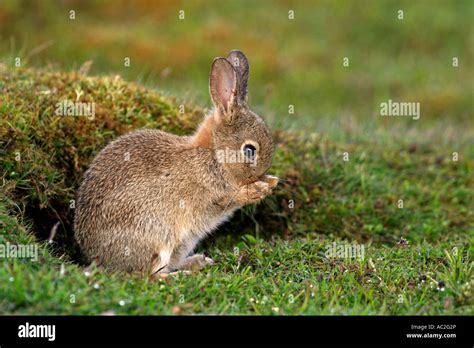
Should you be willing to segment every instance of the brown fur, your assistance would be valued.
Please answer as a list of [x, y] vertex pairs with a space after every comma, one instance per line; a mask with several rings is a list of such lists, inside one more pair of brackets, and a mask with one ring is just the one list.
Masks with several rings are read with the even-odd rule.
[[[199, 268], [212, 263], [211, 259], [198, 255], [189, 256], [198, 242], [245, 204], [256, 203], [265, 197], [278, 182], [276, 178], [264, 175], [270, 166], [274, 149], [271, 135], [263, 120], [249, 109], [246, 103], [246, 89], [249, 63], [241, 52], [233, 51], [233, 58], [245, 59], [245, 63], [238, 69], [223, 58], [215, 59], [211, 72], [210, 89], [215, 108], [205, 119], [194, 136], [181, 137], [157, 130], [141, 130], [124, 135], [112, 142], [98, 154], [86, 172], [79, 190], [74, 226], [76, 239], [87, 257], [110, 270], [168, 273], [173, 270]], [[239, 152], [247, 140], [257, 142], [259, 147], [256, 165], [245, 163], [221, 163], [216, 156], [218, 150], [230, 149]]]
[[205, 148], [212, 149], [212, 134], [216, 127], [215, 117], [213, 115], [206, 117], [200, 126], [192, 142], [192, 146]]

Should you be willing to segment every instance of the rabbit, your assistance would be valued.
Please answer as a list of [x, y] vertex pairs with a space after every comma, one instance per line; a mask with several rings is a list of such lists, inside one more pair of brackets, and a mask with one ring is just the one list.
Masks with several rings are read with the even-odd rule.
[[216, 57], [212, 64], [209, 81], [210, 94], [214, 107], [205, 117], [195, 133], [189, 136], [179, 136], [153, 129], [143, 129], [120, 136], [99, 152], [84, 175], [77, 196], [74, 229], [75, 238], [83, 253], [89, 261], [94, 261], [101, 267], [111, 271], [140, 272], [152, 275], [179, 271], [190, 272], [215, 263], [212, 259], [201, 254], [191, 254], [198, 242], [231, 217], [235, 211], [245, 205], [257, 203], [271, 193], [278, 183], [278, 177], [266, 175], [271, 165], [274, 151], [274, 144], [271, 133], [263, 119], [249, 109], [247, 102], [247, 85], [249, 74], [249, 63], [242, 51], [232, 50], [227, 58]]

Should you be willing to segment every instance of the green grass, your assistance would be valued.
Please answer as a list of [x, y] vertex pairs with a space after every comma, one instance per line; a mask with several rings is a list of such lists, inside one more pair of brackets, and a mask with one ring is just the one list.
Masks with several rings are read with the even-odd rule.
[[[3, 313], [28, 314], [100, 314], [112, 311], [116, 314], [262, 314], [266, 315], [287, 314], [347, 314], [351, 315], [378, 314], [472, 314], [472, 285], [469, 278], [473, 267], [468, 263], [469, 251], [461, 246], [454, 257], [451, 243], [440, 243], [435, 246], [424, 243], [407, 247], [368, 245], [366, 258], [360, 260], [344, 259], [329, 260], [324, 257], [325, 238], [285, 240], [277, 239], [269, 243], [257, 239], [251, 243], [242, 241], [238, 252], [214, 247], [210, 252], [217, 262], [217, 266], [189, 276], [179, 276], [158, 281], [152, 281], [143, 277], [120, 275], [105, 275], [93, 269], [86, 275], [84, 269], [67, 263], [62, 276], [60, 272], [61, 261], [51, 256], [45, 247], [39, 263], [17, 261], [6, 263], [0, 271], [2, 281], [0, 307]], [[444, 280], [445, 287], [440, 290], [438, 282]]]
[[[39, 244], [39, 261], [17, 258], [0, 259], [0, 314], [321, 314], [474, 315], [474, 278], [473, 269], [474, 223], [473, 68], [473, 1], [277, 1], [133, 1], [78, 1], [60, 2], [47, 0], [37, 4], [26, 1], [2, 1], [0, 7], [0, 244]], [[249, 56], [251, 70], [249, 85], [250, 104], [271, 125], [277, 145], [271, 172], [283, 180], [275, 192], [260, 205], [246, 207], [198, 247], [214, 258], [217, 264], [191, 276], [153, 280], [134, 275], [104, 273], [86, 266], [72, 237], [73, 201], [82, 175], [96, 153], [115, 137], [142, 127], [158, 128], [178, 134], [191, 134], [209, 105], [208, 76], [211, 60], [237, 47]], [[421, 119], [379, 117], [380, 103], [388, 100], [420, 102]], [[96, 118], [55, 116], [55, 103], [66, 100], [96, 103]], [[363, 258], [327, 258], [326, 251], [334, 242], [364, 247]], [[53, 244], [46, 243], [52, 229], [59, 222]], [[186, 20], [178, 20], [178, 10], [185, 10]], [[69, 10], [76, 10], [76, 20], [69, 20]], [[295, 20], [288, 20], [288, 10], [295, 10]], [[131, 67], [124, 67], [124, 57], [131, 57]], [[350, 59], [349, 67], [342, 66], [344, 56]], [[452, 66], [453, 56], [459, 59], [459, 67]], [[15, 58], [21, 58], [21, 67], [15, 67]], [[290, 115], [288, 106], [293, 104], [295, 113]], [[396, 18], [401, 8], [405, 19]]]

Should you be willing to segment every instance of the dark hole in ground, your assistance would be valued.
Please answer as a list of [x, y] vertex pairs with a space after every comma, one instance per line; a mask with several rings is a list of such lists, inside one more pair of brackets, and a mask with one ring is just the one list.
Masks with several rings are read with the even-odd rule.
[[70, 261], [77, 263], [81, 265], [86, 265], [87, 261], [82, 254], [79, 246], [74, 239], [73, 226], [74, 211], [67, 206], [59, 204], [55, 202], [48, 208], [41, 208], [37, 206], [28, 206], [25, 210], [25, 215], [33, 222], [33, 226], [32, 230], [38, 240], [42, 242], [48, 242], [54, 228], [56, 228], [56, 232], [52, 241], [49, 243], [51, 252], [55, 255], [59, 256], [66, 255]]

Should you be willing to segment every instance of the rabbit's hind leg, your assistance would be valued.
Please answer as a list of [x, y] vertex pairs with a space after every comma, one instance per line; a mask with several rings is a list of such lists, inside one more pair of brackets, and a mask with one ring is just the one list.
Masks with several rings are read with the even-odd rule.
[[214, 261], [210, 258], [202, 254], [192, 254], [193, 250], [200, 239], [198, 236], [194, 238], [189, 238], [186, 242], [181, 244], [175, 248], [170, 260], [170, 265], [173, 270], [192, 271], [196, 271], [201, 269], [208, 265], [214, 264]]

